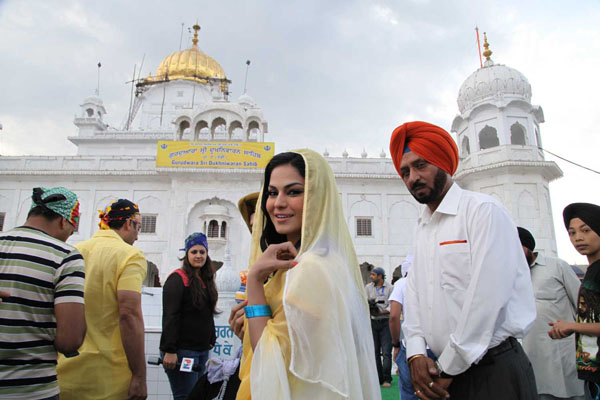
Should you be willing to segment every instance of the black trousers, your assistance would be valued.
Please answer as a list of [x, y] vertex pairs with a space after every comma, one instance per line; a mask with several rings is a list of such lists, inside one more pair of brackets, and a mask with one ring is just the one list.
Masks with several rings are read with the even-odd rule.
[[391, 375], [392, 361], [392, 351], [391, 334], [389, 328], [389, 318], [376, 320], [371, 319], [371, 324], [374, 342], [375, 356], [377, 370], [380, 384], [386, 383], [391, 383], [392, 379]]
[[459, 375], [455, 376], [448, 390], [452, 399], [459, 400], [537, 400], [538, 396], [533, 368], [529, 360], [518, 341], [513, 338], [509, 338], [495, 348], [489, 350], [479, 363], [472, 366], [466, 371]]

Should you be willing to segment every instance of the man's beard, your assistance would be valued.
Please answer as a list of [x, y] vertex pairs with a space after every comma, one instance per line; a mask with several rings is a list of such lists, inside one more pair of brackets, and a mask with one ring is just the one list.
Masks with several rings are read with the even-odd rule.
[[423, 204], [427, 204], [436, 201], [440, 196], [442, 192], [447, 181], [447, 175], [445, 171], [439, 168], [435, 176], [433, 186], [430, 191], [429, 194], [421, 197], [417, 197], [416, 192], [419, 189], [427, 186], [424, 184], [414, 184], [410, 190], [410, 191], [413, 196], [419, 203]]

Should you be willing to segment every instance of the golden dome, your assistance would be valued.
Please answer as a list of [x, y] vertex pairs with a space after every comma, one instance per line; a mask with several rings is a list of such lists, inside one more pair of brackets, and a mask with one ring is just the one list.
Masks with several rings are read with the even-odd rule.
[[148, 77], [144, 80], [149, 83], [170, 80], [182, 79], [187, 80], [194, 81], [205, 84], [209, 81], [213, 81], [221, 86], [226, 86], [227, 79], [224, 71], [220, 64], [212, 58], [201, 51], [197, 46], [198, 40], [198, 31], [201, 28], [197, 24], [193, 26], [195, 32], [192, 46], [188, 49], [174, 53], [166, 57], [160, 64], [154, 77]]

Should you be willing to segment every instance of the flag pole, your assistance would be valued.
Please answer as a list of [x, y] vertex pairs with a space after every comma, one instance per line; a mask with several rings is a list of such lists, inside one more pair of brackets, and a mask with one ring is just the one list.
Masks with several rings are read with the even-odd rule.
[[98, 67], [97, 72], [97, 84], [96, 95], [99, 96], [100, 96], [99, 85], [100, 87], [100, 74], [101, 62], [98, 62], [97, 67]]
[[248, 60], [247, 59], [246, 64], [247, 65], [245, 77], [244, 90], [244, 95], [246, 92], [247, 82], [249, 66], [250, 66], [251, 62], [252, 61]]
[[480, 41], [478, 28], [476, 25], [475, 29], [476, 33], [478, 50], [480, 62], [480, 68], [483, 68], [482, 58], [481, 51]]

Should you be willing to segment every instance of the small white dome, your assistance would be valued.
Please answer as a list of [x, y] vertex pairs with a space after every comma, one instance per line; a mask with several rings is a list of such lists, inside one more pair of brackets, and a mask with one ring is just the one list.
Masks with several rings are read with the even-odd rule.
[[362, 159], [363, 158], [367, 158], [368, 155], [365, 149], [363, 147], [363, 150], [361, 154]]
[[324, 157], [329, 157], [330, 154], [329, 153], [327, 149], [326, 148], [323, 154]]
[[532, 95], [531, 86], [526, 77], [520, 72], [515, 69], [502, 65], [494, 64], [491, 60], [486, 62], [486, 66], [477, 70], [468, 77], [462, 85], [460, 89], [457, 101], [460, 113], [462, 114], [482, 103], [492, 100], [523, 100], [529, 103]]
[[240, 279], [239, 275], [235, 270], [231, 263], [231, 258], [229, 248], [227, 245], [225, 252], [224, 262], [221, 268], [217, 271], [215, 280], [217, 288], [220, 293], [233, 293], [237, 291], [240, 286]]
[[256, 103], [255, 102], [252, 97], [245, 93], [238, 98], [237, 102], [242, 105], [245, 105], [250, 107], [254, 107]]
[[387, 156], [385, 151], [384, 150], [383, 148], [380, 154], [380, 158], [386, 158], [386, 156]]
[[82, 105], [94, 105], [103, 107], [103, 102], [101, 98], [95, 95], [87, 97], [86, 97], [83, 102]]
[[345, 149], [343, 153], [342, 154], [343, 158], [348, 158], [348, 153], [346, 149]]

